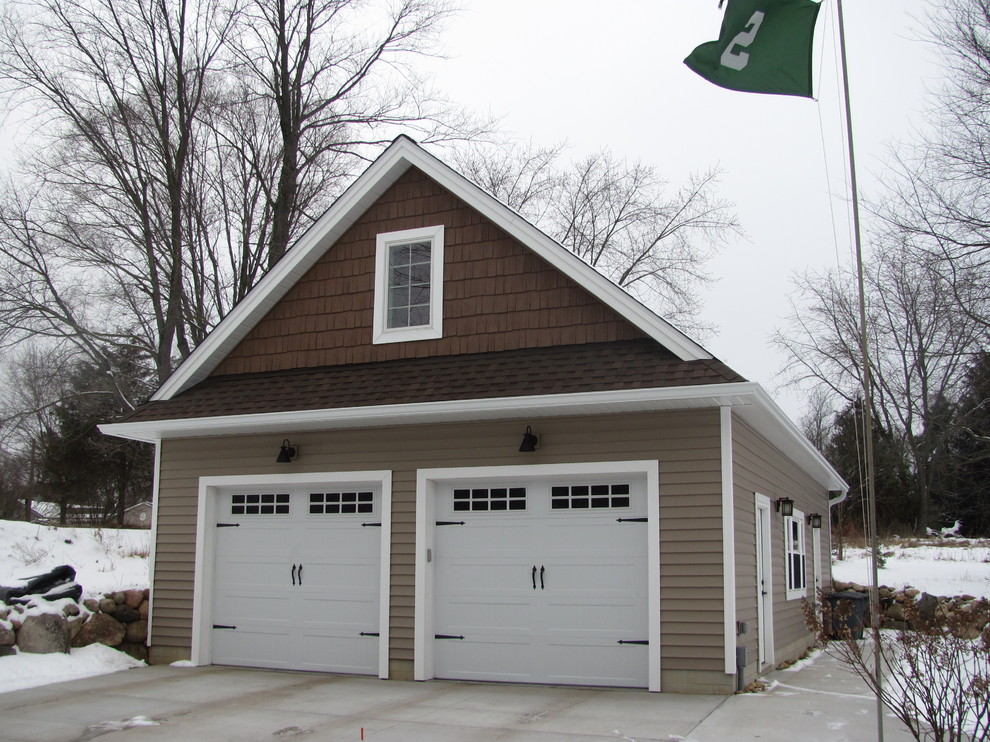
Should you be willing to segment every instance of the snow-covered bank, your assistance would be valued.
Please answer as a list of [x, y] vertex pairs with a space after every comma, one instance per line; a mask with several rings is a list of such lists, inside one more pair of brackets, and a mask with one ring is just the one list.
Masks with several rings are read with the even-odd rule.
[[[913, 587], [930, 594], [943, 596], [970, 595], [978, 597], [990, 597], [990, 545], [985, 541], [959, 539], [948, 545], [936, 545], [924, 542], [905, 541], [902, 545], [882, 545], [881, 552], [886, 554], [884, 567], [879, 570], [879, 582], [893, 588]], [[832, 560], [833, 579], [865, 585], [872, 583], [867, 549], [846, 548], [843, 561]]]
[[150, 532], [146, 530], [114, 529], [98, 529], [75, 527], [62, 528], [15, 521], [0, 520], [0, 586], [19, 586], [32, 576], [44, 573], [59, 565], [66, 564], [76, 569], [76, 581], [82, 586], [84, 596], [133, 588], [143, 589], [149, 586], [149, 568]]
[[[21, 586], [28, 579], [65, 563], [76, 569], [76, 582], [83, 587], [83, 598], [111, 592], [146, 588], [149, 584], [149, 559], [150, 532], [145, 530], [94, 529], [77, 527], [61, 528], [0, 519], [0, 586]], [[0, 693], [114, 672], [144, 665], [123, 652], [101, 645], [96, 644], [72, 650], [70, 654], [37, 654], [21, 653], [0, 658]], [[27, 613], [34, 614], [44, 611], [63, 613], [66, 599], [49, 603], [39, 601], [38, 607], [29, 609]], [[11, 622], [0, 620], [0, 628], [11, 629]]]

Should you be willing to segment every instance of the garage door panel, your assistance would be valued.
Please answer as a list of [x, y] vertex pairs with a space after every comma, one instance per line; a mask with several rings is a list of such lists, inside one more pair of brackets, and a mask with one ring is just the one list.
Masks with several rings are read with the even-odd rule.
[[528, 589], [532, 591], [534, 562], [520, 562], [515, 559], [499, 561], [469, 558], [438, 559], [437, 580], [441, 594], [454, 596], [459, 595], [472, 595], [480, 597], [488, 595], [509, 595]]
[[548, 648], [547, 663], [552, 670], [547, 675], [548, 682], [563, 684], [598, 685], [625, 687], [640, 686], [648, 674], [648, 647], [637, 645], [598, 644], [574, 641], [551, 643]]
[[282, 626], [262, 627], [249, 627], [241, 624], [234, 630], [215, 630], [213, 639], [214, 653], [214, 662], [218, 664], [260, 667], [274, 669], [286, 669], [289, 665], [287, 660], [290, 656], [289, 639]]
[[303, 633], [300, 638], [302, 646], [299, 655], [303, 658], [296, 669], [311, 671], [334, 672], [356, 674], [377, 674], [377, 637], [361, 637], [357, 632], [353, 634], [331, 631], [315, 632]]
[[531, 602], [527, 600], [514, 600], [494, 597], [469, 601], [449, 600], [445, 602], [446, 609], [437, 624], [437, 634], [464, 634], [469, 642], [501, 635], [528, 635], [532, 630], [533, 619]]
[[438, 640], [435, 655], [437, 668], [442, 668], [436, 677], [496, 682], [530, 682], [535, 673], [532, 663], [533, 659], [530, 643], [511, 637], [493, 637], [485, 641], [464, 642], [456, 639]]

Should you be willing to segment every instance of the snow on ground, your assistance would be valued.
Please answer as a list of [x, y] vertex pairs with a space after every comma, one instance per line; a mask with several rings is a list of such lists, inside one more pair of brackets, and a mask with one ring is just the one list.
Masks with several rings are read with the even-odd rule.
[[146, 665], [141, 661], [137, 660], [124, 653], [100, 644], [95, 644], [85, 647], [72, 649], [70, 654], [36, 654], [22, 653], [12, 656], [0, 658], [0, 692], [7, 692], [60, 682], [96, 676]]
[[[881, 546], [881, 552], [886, 554], [885, 565], [878, 573], [880, 583], [893, 588], [914, 587], [934, 595], [953, 596], [966, 594], [978, 597], [990, 597], [990, 544], [985, 540], [954, 539], [945, 545], [907, 540], [897, 544]], [[872, 583], [870, 562], [867, 549], [846, 548], [843, 562], [833, 559], [832, 572], [834, 579], [866, 585]]]
[[73, 527], [54, 527], [15, 521], [0, 520], [0, 585], [9, 587], [22, 585], [27, 579], [47, 572], [56, 566], [67, 564], [76, 569], [76, 581], [83, 587], [83, 597], [132, 588], [144, 588], [149, 586], [149, 566], [150, 530], [100, 529]]
[[[0, 586], [21, 586], [26, 580], [66, 563], [76, 569], [76, 582], [83, 587], [83, 597], [100, 596], [104, 593], [133, 588], [142, 589], [149, 586], [149, 554], [150, 532], [146, 530], [95, 529], [76, 527], [61, 528], [0, 519]], [[0, 658], [0, 693], [114, 672], [145, 664], [119, 651], [100, 645], [70, 650], [70, 654], [20, 654]], [[60, 612], [64, 601], [42, 603], [44, 609]], [[10, 628], [10, 621], [0, 621], [0, 627]], [[29, 609], [29, 613], [37, 613], [39, 609]]]

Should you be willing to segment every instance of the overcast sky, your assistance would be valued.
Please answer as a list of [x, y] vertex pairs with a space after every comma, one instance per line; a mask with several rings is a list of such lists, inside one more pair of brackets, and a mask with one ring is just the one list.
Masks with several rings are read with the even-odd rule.
[[[450, 58], [436, 66], [435, 83], [458, 101], [502, 116], [504, 128], [542, 145], [567, 140], [575, 158], [607, 146], [621, 156], [654, 164], [676, 186], [691, 172], [718, 165], [726, 172], [719, 191], [734, 204], [747, 238], [733, 241], [711, 266], [719, 281], [707, 297], [705, 317], [719, 326], [718, 335], [704, 343], [710, 351], [748, 379], [762, 383], [795, 419], [804, 411], [800, 393], [776, 391], [782, 359], [767, 342], [789, 311], [789, 277], [796, 271], [851, 260], [851, 240], [846, 193], [834, 0], [822, 8], [816, 31], [815, 86], [817, 100], [739, 93], [714, 86], [684, 67], [683, 59], [697, 44], [717, 38], [722, 16], [717, 0], [462, 0], [463, 11], [449, 23], [444, 42]], [[910, 138], [912, 131], [924, 125], [925, 91], [939, 86], [939, 71], [922, 27], [931, 0], [844, 0], [852, 96], [855, 145], [861, 188], [873, 192], [890, 144]]]

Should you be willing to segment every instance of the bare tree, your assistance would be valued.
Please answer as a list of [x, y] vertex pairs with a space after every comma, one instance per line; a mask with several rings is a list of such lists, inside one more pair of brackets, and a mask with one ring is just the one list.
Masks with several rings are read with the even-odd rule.
[[428, 51], [448, 10], [443, 0], [404, 0], [396, 5], [354, 0], [23, 0], [5, 5], [0, 23], [0, 79], [13, 106], [39, 123], [21, 173], [4, 185], [0, 200], [0, 342], [8, 345], [41, 335], [71, 343], [97, 366], [107, 367], [107, 349], [143, 354], [161, 382], [284, 251], [291, 240], [341, 192], [345, 180], [403, 125], [421, 133], [426, 142], [454, 139], [484, 131], [417, 82], [408, 65], [413, 56]]
[[[99, 361], [98, 341], [138, 346], [152, 361], [161, 381], [170, 373], [174, 352], [184, 357], [199, 338], [183, 322], [184, 291], [192, 261], [189, 246], [205, 238], [189, 232], [198, 225], [187, 213], [202, 195], [190, 175], [200, 145], [198, 119], [218, 57], [231, 31], [236, 15], [215, 2], [133, 0], [36, 0], [8, 7], [0, 31], [0, 74], [17, 102], [37, 112], [44, 124], [36, 133], [44, 144], [32, 153], [29, 170], [37, 186], [31, 202], [7, 200], [2, 243], [17, 245], [7, 253], [22, 267], [29, 264], [37, 281], [6, 286], [9, 307], [37, 306], [51, 300], [65, 309], [49, 326]], [[73, 306], [83, 293], [72, 289], [82, 282], [94, 282], [102, 293], [99, 308], [85, 317]], [[48, 273], [45, 263], [56, 264], [75, 279], [66, 281]], [[22, 313], [21, 331], [31, 332], [31, 319]], [[35, 290], [40, 284], [49, 296], [40, 300]]]
[[459, 155], [458, 165], [465, 174], [509, 206], [536, 223], [553, 238], [621, 286], [655, 308], [669, 320], [686, 329], [701, 332], [712, 329], [700, 322], [698, 289], [712, 282], [705, 265], [730, 235], [741, 233], [731, 204], [716, 195], [720, 172], [716, 169], [690, 176], [687, 183], [673, 193], [654, 167], [638, 162], [628, 163], [605, 150], [567, 165], [560, 163], [563, 145], [543, 148], [532, 145], [504, 144], [497, 147], [477, 147]]
[[990, 281], [986, 280], [990, 269], [990, 158], [990, 0], [938, 0], [927, 22], [931, 41], [941, 52], [946, 82], [935, 95], [930, 126], [914, 148], [900, 147], [904, 154], [894, 153], [885, 193], [870, 207], [884, 222], [891, 235], [927, 261], [955, 291], [955, 297], [961, 308], [982, 324], [990, 327]]
[[[958, 308], [953, 289], [926, 263], [918, 263], [908, 251], [889, 245], [876, 251], [866, 270], [868, 300], [867, 326], [871, 351], [871, 373], [875, 393], [873, 414], [885, 429], [902, 437], [909, 450], [918, 490], [919, 530], [923, 533], [931, 518], [929, 505], [936, 472], [935, 459], [944, 452], [954, 416], [953, 404], [962, 390], [965, 367], [986, 340], [985, 328]], [[773, 341], [789, 358], [784, 374], [793, 382], [810, 382], [853, 404], [858, 396], [864, 373], [858, 342], [859, 332], [858, 308], [854, 277], [846, 271], [833, 270], [822, 274], [808, 273], [796, 280], [799, 303], [791, 314], [789, 327], [776, 333]]]
[[326, 180], [348, 173], [354, 157], [367, 157], [390, 139], [398, 127], [416, 132], [423, 143], [478, 137], [488, 126], [475, 126], [413, 74], [408, 59], [432, 52], [439, 28], [452, 11], [446, 0], [405, 0], [389, 5], [350, 0], [252, 0], [245, 5], [245, 21], [236, 50], [244, 84], [250, 95], [267, 103], [277, 129], [278, 157], [253, 161], [256, 177], [264, 179], [271, 224], [268, 240], [268, 265], [272, 265], [282, 257], [302, 221], [327, 201]]

